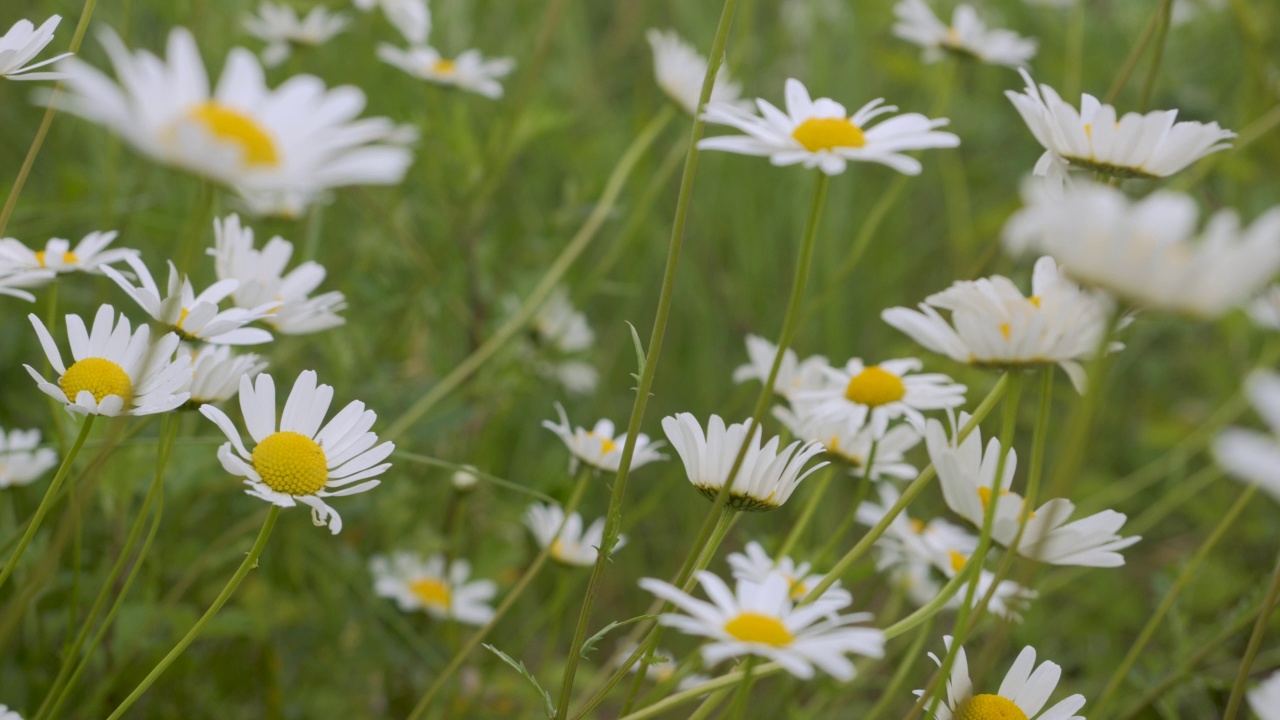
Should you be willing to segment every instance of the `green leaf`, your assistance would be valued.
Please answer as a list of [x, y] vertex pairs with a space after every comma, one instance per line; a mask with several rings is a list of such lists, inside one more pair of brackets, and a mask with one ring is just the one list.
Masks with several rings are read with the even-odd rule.
[[636, 355], [638, 371], [636, 375], [637, 378], [644, 373], [646, 361], [646, 354], [644, 350], [642, 342], [635, 327], [629, 322], [627, 322], [632, 337], [634, 349]]
[[622, 626], [635, 623], [643, 620], [656, 618], [656, 615], [643, 615], [624, 620], [611, 622], [586, 640], [583, 644], [580, 653], [582, 659], [588, 659], [588, 653], [593, 650], [596, 643], [612, 630]]
[[522, 663], [512, 658], [492, 645], [485, 643], [483, 647], [496, 655], [507, 664], [514, 669], [530, 684], [537, 690], [542, 697], [547, 718], [553, 718], [555, 714], [555, 708], [550, 695]]

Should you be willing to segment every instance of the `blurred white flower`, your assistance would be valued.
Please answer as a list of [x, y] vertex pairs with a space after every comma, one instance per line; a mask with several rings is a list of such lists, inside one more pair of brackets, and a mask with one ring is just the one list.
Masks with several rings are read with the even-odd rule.
[[515, 67], [515, 60], [509, 57], [485, 59], [477, 49], [466, 50], [453, 59], [444, 58], [435, 48], [424, 46], [403, 49], [382, 43], [376, 50], [379, 58], [413, 76], [426, 81], [470, 91], [491, 99], [497, 99], [503, 96], [503, 88], [499, 80], [509, 74]]
[[183, 343], [178, 350], [178, 358], [186, 357], [190, 363], [192, 375], [189, 404], [194, 405], [223, 402], [235, 396], [239, 390], [241, 377], [253, 378], [267, 367], [267, 362], [259, 355], [252, 353], [235, 355], [228, 345], [205, 345], [195, 349]]
[[1280, 672], [1274, 672], [1253, 689], [1248, 692], [1247, 697], [1250, 707], [1260, 720], [1280, 720]]
[[898, 479], [910, 479], [916, 477], [917, 469], [904, 461], [904, 455], [919, 443], [922, 435], [910, 424], [899, 424], [888, 429], [878, 442], [870, 425], [852, 426], [843, 418], [819, 414], [801, 414], [787, 408], [774, 407], [773, 415], [797, 438], [821, 443], [827, 455], [849, 466], [855, 476], [861, 477], [867, 474], [867, 464], [872, 446], [876, 447], [874, 465], [870, 470], [870, 479], [877, 480], [887, 477]]
[[797, 404], [803, 404], [805, 415], [843, 421], [853, 430], [868, 424], [874, 438], [884, 438], [890, 421], [904, 416], [917, 428], [923, 427], [923, 417], [920, 411], [954, 408], [963, 404], [966, 387], [951, 381], [948, 376], [936, 373], [914, 374], [922, 368], [922, 362], [915, 358], [894, 359], [867, 366], [861, 359], [853, 358], [841, 369], [829, 368], [823, 369], [828, 381], [822, 389], [797, 393]]
[[[657, 84], [670, 99], [690, 114], [696, 114], [702, 86], [708, 67], [707, 60], [673, 31], [650, 29], [645, 34], [654, 54], [654, 71]], [[717, 73], [709, 101], [735, 105], [749, 113], [752, 103], [741, 99], [741, 85], [731, 80], [726, 68], [722, 64]]]
[[[1074, 714], [1087, 702], [1083, 695], [1075, 694], [1063, 699], [1041, 714], [1042, 710], [1056, 688], [1061, 675], [1061, 667], [1055, 663], [1046, 661], [1036, 668], [1036, 650], [1029, 646], [1022, 650], [1007, 673], [996, 694], [983, 693], [975, 694], [964, 649], [958, 647], [947, 683], [947, 697], [937, 705], [936, 720], [970, 720], [1032, 718], [1039, 720], [1085, 720]], [[953, 639], [948, 635], [944, 640], [947, 650], [951, 649]], [[941, 668], [943, 663], [935, 654], [928, 654]], [[922, 695], [923, 691], [916, 690], [916, 696]]]
[[531, 321], [536, 347], [533, 365], [540, 376], [556, 380], [571, 393], [582, 395], [591, 393], [598, 384], [598, 374], [594, 366], [584, 360], [567, 356], [585, 352], [594, 346], [595, 337], [585, 314], [575, 308], [564, 287], [556, 287], [539, 308]]
[[374, 591], [377, 596], [393, 599], [401, 610], [406, 612], [420, 610], [436, 618], [453, 620], [470, 625], [483, 625], [493, 618], [494, 612], [490, 604], [497, 593], [497, 584], [491, 580], [470, 580], [470, 564], [464, 560], [455, 560], [447, 566], [444, 555], [438, 552], [425, 559], [413, 553], [400, 551], [390, 557], [376, 556], [370, 560], [370, 568], [375, 580]]
[[117, 231], [89, 233], [72, 248], [68, 240], [60, 238], [49, 239], [43, 250], [32, 250], [18, 240], [11, 238], [0, 239], [0, 272], [48, 270], [58, 274], [79, 271], [92, 273], [99, 272], [102, 266], [118, 262], [138, 254], [137, 250], [123, 248], [105, 249], [118, 235]]
[[378, 7], [410, 44], [419, 45], [426, 43], [431, 31], [431, 15], [426, 0], [354, 0], [355, 7], [362, 11], [368, 11]]
[[51, 448], [40, 448], [41, 434], [39, 430], [11, 430], [7, 433], [0, 428], [0, 489], [10, 487], [29, 485], [58, 463], [57, 453]]
[[1280, 330], [1280, 285], [1271, 285], [1245, 307], [1249, 316], [1257, 326], [1263, 329], [1274, 331]]
[[[551, 421], [543, 421], [542, 426], [559, 436], [573, 456], [571, 471], [580, 461], [598, 470], [609, 472], [618, 472], [627, 437], [625, 432], [615, 436], [615, 427], [611, 420], [601, 418], [591, 430], [580, 427], [574, 428], [569, 421], [563, 407], [557, 402], [556, 407], [560, 420], [558, 424]], [[657, 450], [663, 445], [661, 441], [654, 442], [644, 433], [637, 435], [630, 466], [632, 470], [654, 461], [667, 459]]]
[[[796, 563], [790, 556], [773, 559], [757, 541], [747, 542], [743, 553], [731, 553], [726, 557], [735, 580], [745, 581], [762, 585], [769, 581], [769, 575], [780, 574], [790, 582], [790, 600], [798, 601], [806, 597], [812, 588], [816, 587], [824, 578], [823, 574], [812, 573], [810, 562]], [[852, 603], [852, 595], [846, 590], [842, 589], [838, 580], [813, 602], [829, 604], [837, 608], [843, 608]]]
[[1213, 450], [1217, 463], [1231, 474], [1261, 487], [1280, 501], [1280, 375], [1270, 371], [1256, 370], [1247, 378], [1244, 389], [1249, 401], [1268, 426], [1269, 433], [1240, 427], [1232, 427], [1220, 432], [1214, 443]]
[[343, 31], [349, 23], [347, 17], [340, 13], [333, 13], [322, 7], [313, 7], [305, 16], [301, 16], [293, 7], [272, 2], [263, 2], [259, 7], [257, 15], [246, 16], [243, 21], [244, 28], [252, 35], [268, 43], [262, 54], [263, 63], [268, 67], [279, 65], [291, 55], [293, 45], [315, 47], [324, 44]]
[[1009, 30], [988, 28], [971, 5], [961, 4], [955, 7], [950, 26], [943, 24], [924, 0], [901, 0], [893, 7], [897, 22], [893, 28], [894, 35], [924, 48], [924, 59], [928, 62], [936, 62], [947, 52], [973, 57], [987, 63], [1017, 68], [1029, 62], [1036, 52], [1037, 44], [1035, 40], [1022, 37]]
[[[549, 548], [550, 557], [560, 563], [573, 566], [591, 566], [596, 562], [599, 548], [603, 540], [604, 518], [599, 518], [584, 529], [582, 516], [575, 512], [566, 517], [560, 505], [534, 503], [524, 513], [524, 521], [541, 548]], [[619, 535], [611, 553], [615, 552], [625, 544], [625, 535]]]
[[70, 56], [73, 53], [66, 53], [32, 64], [27, 64], [53, 40], [54, 33], [61, 20], [60, 15], [53, 15], [37, 28], [33, 23], [25, 19], [20, 20], [0, 37], [0, 77], [12, 80], [57, 80], [65, 77], [64, 73], [52, 71], [36, 72], [31, 71]]
[[[812, 356], [800, 361], [795, 351], [789, 347], [783, 356], [774, 385], [774, 392], [789, 400], [793, 400], [797, 393], [820, 388], [824, 382], [824, 368], [830, 367], [825, 356]], [[735, 383], [756, 380], [763, 383], [768, 377], [777, 352], [777, 346], [761, 337], [749, 333], [745, 340], [749, 362], [735, 369], [732, 378]]]

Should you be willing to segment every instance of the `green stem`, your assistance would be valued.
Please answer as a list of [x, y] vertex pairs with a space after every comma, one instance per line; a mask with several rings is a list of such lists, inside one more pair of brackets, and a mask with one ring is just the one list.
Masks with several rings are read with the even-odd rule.
[[1259, 614], [1250, 637], [1236, 677], [1226, 709], [1222, 720], [1235, 720], [1244, 696], [1244, 690], [1251, 668], [1259, 650], [1261, 642], [1274, 609], [1280, 596], [1280, 560], [1278, 560]]
[[1160, 20], [1160, 15], [1158, 10], [1150, 19], [1118, 72], [1103, 101], [1104, 104], [1114, 104], [1119, 94], [1131, 76], [1147, 47], [1156, 33]]
[[[745, 673], [741, 670], [736, 670], [714, 679], [669, 696], [659, 702], [632, 713], [623, 716], [618, 720], [643, 720], [657, 716], [673, 708], [718, 690], [729, 688], [741, 682]], [[753, 667], [753, 674], [757, 677], [765, 677], [783, 670], [782, 666], [775, 662], [770, 662]]]
[[[844, 517], [839, 525], [820, 549], [812, 555], [813, 562], [820, 564], [839, 546], [843, 539], [850, 531], [857, 521], [857, 511], [868, 494], [872, 482], [870, 474], [870, 467], [868, 463], [866, 472], [859, 478], [853, 501], [848, 509], [843, 513]], [[879, 441], [873, 442], [869, 458], [874, 459], [875, 452]]]
[[1163, 56], [1168, 32], [1171, 22], [1173, 0], [1162, 0], [1157, 12], [1159, 24], [1156, 33], [1155, 46], [1151, 63], [1141, 91], [1139, 106], [1139, 111], [1144, 111], [1148, 108], [1150, 97], [1156, 81]]
[[949, 602], [966, 583], [971, 580], [973, 575], [980, 574], [979, 566], [969, 561], [948, 581], [934, 598], [917, 610], [886, 628], [884, 634], [886, 640], [897, 637], [924, 623], [933, 619]]
[[810, 523], [822, 501], [824, 495], [838, 471], [840, 466], [833, 463], [827, 467], [812, 485], [807, 502], [798, 518], [775, 554], [775, 558], [780, 558], [788, 555], [800, 539]]
[[1065, 65], [1065, 75], [1063, 87], [1063, 95], [1069, 103], [1080, 93], [1082, 84], [1083, 62], [1083, 53], [1085, 40], [1086, 0], [1075, 0], [1070, 11], [1067, 29]]
[[861, 720], [876, 720], [900, 697], [902, 688], [922, 653], [926, 643], [932, 635], [934, 617], [930, 616], [923, 622], [907, 651], [899, 661], [898, 667], [887, 686], [880, 693], [880, 699]]
[[693, 713], [689, 716], [688, 720], [706, 720], [719, 706], [729, 694], [731, 688], [723, 688], [710, 694], [706, 698]]
[[749, 656], [743, 662], [743, 676], [737, 690], [732, 704], [726, 717], [730, 720], [741, 720], [745, 715], [747, 700], [750, 694], [750, 690], [755, 678], [753, 671], [757, 663], [757, 657]]

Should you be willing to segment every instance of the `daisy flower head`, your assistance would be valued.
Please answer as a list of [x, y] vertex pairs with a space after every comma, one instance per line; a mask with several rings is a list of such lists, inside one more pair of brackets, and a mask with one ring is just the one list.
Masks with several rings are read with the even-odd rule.
[[38, 430], [12, 430], [7, 433], [0, 428], [0, 489], [27, 485], [33, 482], [58, 463], [57, 453], [51, 448], [40, 448], [41, 434]]
[[883, 99], [872, 100], [850, 116], [843, 105], [829, 98], [811, 99], [808, 91], [798, 79], [788, 79], [785, 86], [786, 112], [762, 99], [755, 101], [762, 115], [756, 115], [733, 104], [712, 102], [707, 104], [703, 117], [706, 122], [730, 126], [746, 134], [701, 139], [698, 148], [769, 157], [774, 166], [801, 164], [807, 168], [817, 168], [829, 176], [844, 173], [849, 161], [881, 163], [905, 174], [915, 175], [921, 172], [920, 162], [903, 153], [914, 150], [957, 147], [960, 139], [953, 134], [936, 130], [949, 122], [945, 119], [931, 119], [916, 113], [898, 115], [869, 126], [870, 120], [898, 110], [896, 106], [883, 105]]
[[112, 305], [101, 305], [89, 331], [78, 315], [66, 315], [67, 335], [74, 362], [68, 367], [64, 364], [59, 348], [43, 322], [33, 314], [29, 317], [52, 368], [58, 375], [57, 383], [50, 383], [30, 365], [24, 366], [42, 391], [59, 402], [65, 402], [68, 412], [89, 415], [145, 415], [171, 411], [188, 400], [191, 371], [187, 359], [173, 357], [180, 340], [175, 333], [167, 333], [152, 344], [150, 329], [146, 324], [133, 331], [127, 318], [121, 315], [118, 322]]
[[53, 15], [37, 28], [31, 21], [24, 19], [18, 21], [0, 36], [0, 77], [12, 80], [57, 80], [65, 77], [64, 73], [51, 71], [30, 72], [72, 55], [68, 52], [33, 64], [27, 64], [52, 42], [55, 31], [61, 20], [60, 15]]
[[[881, 315], [885, 322], [902, 331], [927, 349], [946, 355], [957, 362], [1005, 368], [1059, 364], [1079, 390], [1084, 389], [1084, 370], [1079, 361], [1089, 358], [1097, 349], [1114, 307], [1109, 298], [1101, 293], [1082, 290], [1060, 271], [1052, 257], [1044, 256], [1035, 263], [1031, 296], [1024, 296], [1012, 281], [999, 275], [974, 281], [957, 281], [948, 289], [925, 298], [918, 311], [903, 307], [886, 309]], [[950, 323], [937, 311], [950, 312]]]
[[1245, 229], [1235, 211], [1224, 209], [1213, 214], [1197, 234], [1198, 209], [1192, 197], [1181, 193], [1160, 191], [1133, 202], [1118, 189], [1095, 183], [1083, 183], [1067, 188], [1061, 198], [1055, 198], [1031, 185], [1024, 187], [1024, 207], [1012, 216], [1003, 230], [1005, 247], [1016, 254], [1029, 251], [1052, 255], [1064, 272], [1083, 285], [1100, 288], [1136, 306], [1206, 319], [1218, 317], [1258, 294], [1280, 269], [1280, 206], [1272, 207]]
[[[573, 457], [571, 461], [572, 472], [579, 461], [598, 470], [609, 472], [618, 472], [627, 437], [626, 432], [615, 435], [615, 427], [611, 420], [600, 419], [591, 430], [571, 425], [562, 406], [557, 402], [556, 407], [560, 420], [558, 424], [549, 420], [542, 422], [543, 426], [557, 435], [566, 445]], [[637, 435], [630, 466], [631, 471], [651, 462], [667, 459], [658, 449], [664, 444], [660, 441], [654, 442], [644, 433]]]
[[247, 374], [240, 377], [239, 401], [246, 430], [255, 444], [252, 451], [246, 449], [239, 430], [226, 414], [210, 404], [201, 405], [200, 412], [219, 427], [229, 440], [219, 448], [217, 456], [227, 473], [245, 478], [246, 493], [280, 507], [293, 507], [299, 502], [311, 508], [313, 525], [327, 525], [335, 536], [342, 529], [342, 519], [323, 499], [357, 494], [374, 488], [382, 482], [376, 478], [392, 466], [385, 461], [395, 448], [392, 442], [377, 443], [378, 436], [370, 430], [377, 416], [360, 401], [352, 401], [325, 424], [324, 420], [334, 393], [331, 385], [318, 385], [316, 372], [308, 370], [299, 374], [277, 423], [275, 387], [273, 377], [264, 373], [251, 380]]
[[235, 396], [239, 390], [241, 377], [253, 378], [267, 367], [267, 362], [259, 355], [252, 353], [235, 355], [228, 345], [204, 345], [196, 349], [183, 343], [178, 350], [178, 356], [188, 358], [192, 374], [188, 405], [194, 406], [225, 401]]
[[538, 348], [546, 350], [553, 357], [537, 357], [532, 364], [541, 376], [558, 381], [569, 392], [581, 395], [588, 394], [596, 388], [599, 378], [597, 371], [589, 362], [569, 356], [586, 352], [594, 346], [595, 336], [585, 314], [574, 307], [566, 290], [558, 285], [551, 293], [532, 318], [533, 341]]
[[402, 612], [422, 611], [438, 619], [450, 619], [469, 625], [483, 625], [493, 618], [494, 612], [490, 605], [497, 592], [497, 584], [491, 580], [469, 580], [471, 567], [466, 560], [456, 560], [447, 564], [444, 554], [438, 552], [425, 559], [414, 553], [402, 551], [389, 556], [376, 556], [370, 560], [370, 570], [374, 577], [374, 591], [377, 596], [393, 599]]
[[[797, 438], [821, 443], [828, 457], [849, 467], [854, 476], [862, 477], [868, 473], [867, 464], [869, 460], [875, 464], [869, 470], [871, 479], [878, 480], [885, 478], [908, 479], [916, 477], [917, 472], [914, 466], [904, 461], [904, 455], [919, 443], [921, 435], [915, 428], [907, 424], [900, 424], [889, 428], [881, 438], [875, 438], [870, 426], [852, 426], [843, 418], [817, 414], [805, 414], [780, 406], [773, 409], [774, 416]], [[874, 458], [870, 457], [874, 445], [875, 451]]]
[[828, 462], [817, 463], [805, 471], [805, 464], [824, 450], [820, 443], [796, 441], [782, 448], [780, 438], [774, 437], [761, 446], [761, 428], [757, 426], [752, 437], [747, 439], [748, 422], [726, 425], [718, 415], [711, 415], [705, 434], [697, 419], [689, 412], [663, 418], [662, 425], [665, 433], [683, 463], [689, 480], [700, 493], [714, 501], [726, 483], [740, 449], [746, 444], [746, 453], [729, 493], [728, 506], [744, 511], [764, 511], [776, 509], [785, 503], [800, 482]]
[[1037, 85], [1025, 70], [1019, 69], [1027, 87], [1023, 92], [1005, 91], [1036, 140], [1046, 149], [1033, 170], [1036, 175], [1050, 177], [1059, 185], [1070, 168], [1092, 171], [1119, 178], [1158, 178], [1172, 175], [1207, 155], [1230, 147], [1228, 142], [1236, 133], [1221, 128], [1215, 121], [1207, 124], [1189, 121], [1176, 122], [1178, 110], [1153, 111], [1145, 114], [1129, 113], [1119, 116], [1113, 106], [1100, 103], [1095, 97], [1083, 93], [1079, 110], [1067, 103], [1048, 85]]
[[49, 239], [42, 250], [32, 250], [18, 240], [11, 238], [0, 239], [0, 269], [21, 272], [48, 270], [58, 274], [80, 271], [92, 273], [100, 272], [102, 266], [108, 265], [138, 254], [137, 250], [123, 248], [105, 249], [119, 236], [116, 231], [104, 232], [92, 232], [80, 240], [73, 248], [68, 240], [60, 238]]
[[1269, 433], [1240, 427], [1232, 427], [1222, 431], [1214, 441], [1213, 450], [1217, 463], [1231, 474], [1248, 482], [1256, 484], [1280, 501], [1280, 374], [1268, 371], [1256, 370], [1248, 377], [1244, 386], [1245, 393], [1252, 406], [1268, 427]]
[[277, 66], [290, 56], [294, 45], [312, 47], [323, 45], [344, 30], [348, 24], [348, 18], [340, 13], [333, 13], [322, 7], [313, 7], [305, 16], [301, 16], [293, 7], [272, 2], [263, 2], [259, 7], [256, 15], [245, 16], [242, 24], [250, 34], [268, 44], [262, 53], [263, 64], [269, 67]]
[[[1085, 720], [1074, 714], [1083, 707], [1086, 701], [1082, 694], [1073, 694], [1045, 710], [1045, 705], [1057, 687], [1061, 674], [1061, 666], [1048, 660], [1036, 667], [1036, 650], [1029, 646], [1021, 651], [1004, 678], [996, 693], [975, 693], [963, 647], [958, 647], [947, 685], [946, 701], [937, 704], [936, 720], [1046, 720]], [[932, 651], [928, 656], [941, 667], [943, 662]], [[953, 638], [948, 636], [943, 639], [947, 649], [951, 649]], [[924, 691], [916, 690], [916, 696], [922, 695]]]
[[[696, 116], [703, 82], [708, 69], [707, 60], [672, 30], [649, 29], [645, 35], [653, 53], [656, 82], [666, 95], [686, 112]], [[731, 80], [726, 68], [722, 64], [717, 73], [709, 101], [736, 106], [749, 112], [751, 106], [750, 102], [741, 100], [741, 85]]]
[[[774, 383], [774, 392], [789, 400], [793, 399], [797, 393], [821, 387], [824, 380], [823, 368], [829, 367], [825, 356], [812, 356], [800, 361], [794, 349], [788, 348], [784, 354]], [[777, 346], [762, 337], [750, 334], [745, 339], [749, 362], [735, 369], [732, 378], [735, 383], [741, 383], [749, 380], [766, 381], [770, 373], [777, 351]]]
[[[582, 517], [577, 513], [572, 513], [566, 518], [562, 507], [556, 504], [546, 504], [534, 503], [524, 513], [524, 522], [536, 539], [540, 547], [549, 548], [551, 558], [563, 564], [573, 566], [592, 566], [596, 561], [599, 547], [603, 540], [604, 518], [599, 518], [584, 530]], [[625, 536], [620, 535], [613, 549], [614, 553], [625, 544]]]
[[1275, 672], [1254, 688], [1247, 693], [1247, 699], [1250, 707], [1260, 720], [1280, 720], [1280, 672]]
[[961, 4], [955, 7], [950, 26], [942, 22], [924, 0], [901, 0], [893, 7], [897, 22], [893, 28], [893, 35], [924, 48], [923, 58], [927, 62], [937, 62], [946, 51], [963, 57], [972, 57], [987, 63], [1015, 68], [1026, 65], [1036, 54], [1037, 44], [1035, 40], [1022, 37], [1009, 30], [988, 28], [971, 5]]
[[391, 185], [400, 183], [412, 159], [393, 122], [385, 118], [358, 118], [367, 101], [363, 92], [351, 85], [328, 89], [320, 79], [306, 74], [290, 78], [274, 90], [268, 88], [258, 58], [243, 48], [233, 48], [213, 91], [193, 36], [185, 28], [172, 29], [164, 60], [146, 51], [131, 52], [113, 32], [105, 31], [101, 39], [114, 66], [117, 81], [75, 57], [58, 64], [66, 74], [67, 94], [58, 97], [59, 108], [113, 130], [147, 158], [205, 177], [250, 194], [266, 191], [312, 193], [335, 187], [364, 184]]
[[711, 642], [701, 648], [703, 659], [710, 666], [732, 657], [755, 655], [777, 662], [793, 675], [802, 679], [813, 678], [815, 667], [841, 681], [852, 680], [856, 671], [847, 654], [878, 658], [883, 655], [884, 636], [878, 629], [848, 626], [871, 618], [867, 613], [838, 615], [848, 602], [815, 603], [797, 607], [791, 599], [792, 583], [780, 573], [771, 574], [762, 584], [739, 579], [733, 591], [718, 576], [706, 571], [700, 571], [695, 575], [711, 602], [700, 600], [663, 581], [648, 577], [639, 581], [642, 588], [671, 603], [687, 614], [671, 613], [660, 615], [657, 622], [688, 634], [710, 638]]
[[503, 88], [500, 80], [515, 69], [515, 60], [508, 57], [485, 59], [477, 49], [468, 50], [451, 59], [443, 56], [438, 50], [428, 46], [419, 46], [403, 49], [387, 44], [380, 44], [377, 50], [378, 57], [385, 62], [402, 70], [412, 76], [425, 81], [457, 88], [475, 93], [490, 99], [497, 99], [503, 96]]
[[920, 411], [955, 408], [963, 404], [966, 387], [951, 381], [948, 376], [936, 373], [916, 374], [923, 366], [920, 360], [913, 358], [888, 360], [876, 365], [867, 365], [861, 359], [853, 358], [842, 368], [825, 368], [826, 381], [825, 388], [799, 393], [796, 398], [806, 406], [806, 414], [842, 420], [854, 429], [868, 424], [874, 438], [884, 438], [891, 420], [904, 417], [916, 427], [923, 427], [924, 418]]
[[[812, 587], [816, 587], [825, 577], [821, 574], [811, 572], [811, 565], [807, 562], [798, 563], [789, 557], [772, 558], [758, 542], [752, 541], [745, 546], [743, 553], [730, 553], [727, 557], [734, 579], [764, 585], [771, 574], [781, 574], [790, 582], [790, 599], [797, 602], [806, 597]], [[852, 595], [846, 590], [842, 589], [838, 580], [814, 602], [832, 604], [840, 609], [852, 603]]]
[[355, 8], [365, 12], [379, 8], [387, 19], [404, 37], [410, 44], [417, 45], [425, 44], [430, 33], [432, 24], [430, 11], [426, 0], [354, 0]]

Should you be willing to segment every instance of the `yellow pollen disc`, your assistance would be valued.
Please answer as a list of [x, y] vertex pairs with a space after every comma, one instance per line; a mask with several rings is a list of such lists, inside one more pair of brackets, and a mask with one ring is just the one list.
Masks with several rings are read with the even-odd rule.
[[123, 368], [114, 362], [103, 358], [91, 357], [76, 362], [59, 378], [59, 385], [69, 402], [74, 402], [76, 397], [81, 391], [88, 390], [98, 403], [110, 395], [119, 396], [127, 402], [132, 397], [132, 386], [130, 378]]
[[1006, 322], [999, 325], [999, 329], [1001, 333], [1005, 340], [1009, 340], [1011, 336], [1011, 324]]
[[552, 557], [558, 560], [563, 560], [565, 557], [565, 546], [562, 540], [556, 539], [552, 544], [549, 551]]
[[323, 488], [327, 481], [327, 462], [323, 449], [313, 440], [299, 433], [291, 431], [279, 431], [268, 436], [253, 449], [252, 464], [266, 485], [275, 491], [291, 495], [307, 495], [314, 494]]
[[[977, 491], [979, 495], [983, 509], [986, 511], [990, 503], [991, 497], [991, 488], [987, 487], [978, 487]], [[1002, 489], [999, 494], [1002, 497], [1009, 494], [1009, 491]]]
[[179, 319], [174, 327], [180, 331], [185, 320], [189, 315], [189, 310], [186, 308], [181, 308]]
[[451, 604], [451, 592], [447, 584], [438, 579], [430, 578], [425, 578], [414, 581], [409, 584], [410, 591], [425, 605], [447, 611]]
[[861, 129], [845, 118], [809, 118], [796, 127], [792, 133], [792, 137], [810, 152], [815, 152], [844, 147], [859, 148], [866, 145], [865, 135]]
[[[73, 252], [68, 251], [63, 253], [62, 258], [63, 265], [71, 265], [79, 262], [78, 256]], [[35, 257], [38, 263], [41, 268], [46, 268], [46, 253], [44, 250], [35, 252]]]
[[602, 457], [618, 449], [618, 444], [608, 437], [598, 435], [593, 432], [587, 432], [588, 436], [599, 438], [601, 442], [601, 451], [600, 453]]
[[925, 527], [924, 522], [918, 519], [909, 519], [910, 528], [917, 534], [922, 533]]
[[443, 59], [439, 59], [432, 65], [431, 69], [433, 73], [443, 75], [452, 75], [456, 70], [456, 65], [453, 60]]
[[1037, 308], [1040, 308], [1042, 300], [1040, 296], [1033, 295], [1033, 296], [1028, 297], [1028, 301]]
[[202, 123], [209, 132], [221, 140], [238, 145], [243, 153], [243, 162], [249, 166], [275, 166], [279, 164], [280, 158], [273, 138], [254, 118], [238, 110], [224, 106], [214, 101], [208, 101], [195, 106], [188, 113], [189, 117]]
[[967, 561], [966, 556], [954, 550], [948, 551], [948, 556], [951, 567], [954, 572], [958, 572], [963, 568]]
[[791, 644], [794, 640], [793, 636], [779, 619], [773, 616], [750, 612], [743, 612], [725, 624], [723, 629], [733, 637], [744, 642], [765, 644], [774, 647], [785, 647]]
[[849, 381], [844, 394], [846, 398], [852, 402], [873, 407], [884, 405], [901, 400], [905, 395], [905, 386], [900, 377], [877, 366], [869, 366]]
[[963, 702], [958, 706], [953, 717], [954, 720], [1028, 720], [1028, 716], [1012, 701], [1002, 696], [991, 694], [978, 694]]

